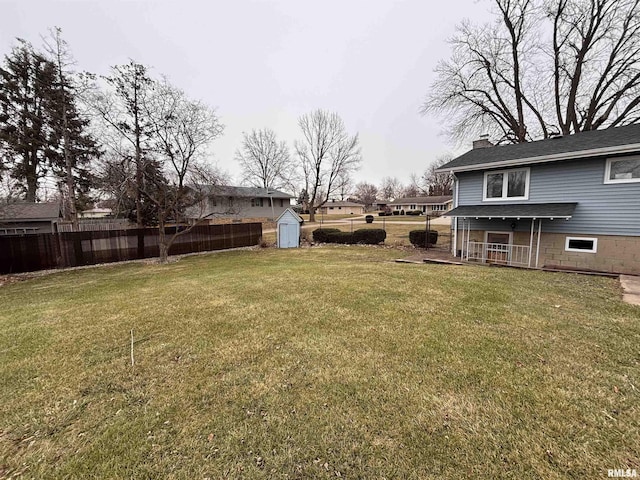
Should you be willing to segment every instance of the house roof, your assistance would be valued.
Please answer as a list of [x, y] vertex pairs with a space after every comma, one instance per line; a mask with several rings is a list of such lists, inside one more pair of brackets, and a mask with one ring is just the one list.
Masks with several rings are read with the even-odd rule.
[[640, 124], [583, 132], [566, 136], [524, 143], [473, 149], [442, 166], [436, 171], [443, 172], [473, 170], [503, 166], [555, 161], [606, 155], [640, 152]]
[[46, 203], [17, 203], [0, 206], [0, 221], [4, 221], [43, 220], [53, 220], [61, 217], [60, 204], [57, 202], [50, 202]]
[[231, 186], [213, 185], [207, 185], [210, 195], [230, 197], [257, 198], [263, 197], [264, 198], [279, 198], [288, 199], [293, 198], [293, 196], [278, 190], [254, 187]]
[[443, 214], [443, 216], [458, 217], [486, 218], [562, 218], [567, 219], [571, 218], [578, 203], [542, 203], [540, 204], [511, 204], [489, 205], [470, 205], [460, 206], [448, 212]]
[[387, 204], [393, 205], [406, 204], [426, 204], [430, 205], [435, 204], [443, 204], [452, 201], [452, 196], [423, 196], [421, 197], [406, 197], [395, 199]]
[[355, 202], [343, 201], [330, 201], [320, 206], [323, 207], [335, 206], [342, 207], [364, 207], [364, 204], [359, 203]]

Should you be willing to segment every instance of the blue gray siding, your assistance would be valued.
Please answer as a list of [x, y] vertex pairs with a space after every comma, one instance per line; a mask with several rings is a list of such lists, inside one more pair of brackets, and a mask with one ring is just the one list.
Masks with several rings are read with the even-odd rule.
[[[531, 165], [529, 200], [516, 202], [502, 201], [482, 202], [484, 171], [457, 173], [460, 184], [458, 205], [469, 205], [507, 203], [537, 203], [578, 202], [572, 220], [543, 220], [543, 232], [640, 236], [640, 183], [614, 184], [604, 184], [604, 176], [606, 159], [599, 158], [535, 165]], [[509, 229], [512, 221], [486, 221], [473, 221], [472, 228], [500, 230], [505, 227]], [[522, 220], [518, 222], [516, 230], [525, 230], [530, 227], [530, 220]]]

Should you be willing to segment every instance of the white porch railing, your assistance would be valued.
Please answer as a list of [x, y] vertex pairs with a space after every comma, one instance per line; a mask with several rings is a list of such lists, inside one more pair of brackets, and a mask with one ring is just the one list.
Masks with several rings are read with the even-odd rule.
[[504, 265], [524, 266], [526, 267], [531, 265], [530, 247], [526, 245], [521, 245], [494, 243], [489, 243], [469, 241], [466, 245], [467, 247], [463, 256], [466, 261], [479, 261], [485, 263], [492, 263]]

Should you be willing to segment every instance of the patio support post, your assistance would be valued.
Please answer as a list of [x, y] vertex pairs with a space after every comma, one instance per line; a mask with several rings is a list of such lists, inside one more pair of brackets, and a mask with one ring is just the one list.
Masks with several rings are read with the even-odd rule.
[[531, 221], [530, 242], [529, 246], [528, 265], [529, 269], [531, 267], [532, 255], [533, 238], [534, 234], [534, 224], [536, 219], [532, 217]]
[[[464, 257], [464, 245], [463, 247], [464, 242], [463, 237], [464, 233], [464, 220], [465, 219], [461, 218], [458, 227], [459, 225], [461, 233], [460, 240], [461, 249], [460, 247], [460, 258], [463, 259]], [[457, 254], [457, 238], [455, 248]]]
[[536, 262], [536, 268], [538, 268], [539, 261], [540, 241], [541, 232], [542, 218], [537, 221], [539, 222], [537, 240]]
[[466, 247], [467, 253], [467, 261], [469, 257], [469, 252], [470, 234], [470, 223], [471, 223], [470, 219], [467, 223], [467, 249]]
[[457, 255], [457, 249], [458, 227], [458, 217], [453, 217], [453, 231], [452, 254], [455, 258]]

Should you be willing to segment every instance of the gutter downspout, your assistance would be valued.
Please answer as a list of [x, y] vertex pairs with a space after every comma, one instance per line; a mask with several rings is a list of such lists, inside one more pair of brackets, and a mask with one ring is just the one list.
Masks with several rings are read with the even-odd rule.
[[[455, 258], [457, 256], [458, 224], [458, 217], [454, 217], [454, 221], [452, 226], [453, 228], [453, 237], [452, 254]], [[454, 180], [454, 197], [453, 204], [454, 202], [453, 208], [458, 208], [459, 181], [455, 174], [452, 171], [451, 174]]]

